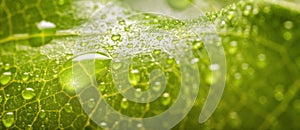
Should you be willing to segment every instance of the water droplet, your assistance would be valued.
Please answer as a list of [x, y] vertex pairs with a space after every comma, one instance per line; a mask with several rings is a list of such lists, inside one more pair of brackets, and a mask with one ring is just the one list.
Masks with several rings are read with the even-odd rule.
[[106, 14], [102, 14], [100, 17], [102, 18], [100, 19], [106, 19], [107, 15], [106, 17]]
[[126, 98], [123, 98], [121, 104], [121, 106], [123, 109], [127, 109], [129, 105], [129, 103]]
[[265, 54], [259, 54], [258, 57], [260, 61], [265, 61], [266, 59], [266, 58]]
[[107, 123], [106, 122], [102, 122], [99, 124], [103, 127], [107, 126]]
[[195, 41], [191, 44], [193, 44], [193, 48], [196, 50], [201, 49], [203, 46], [203, 42], [201, 41]]
[[140, 77], [139, 70], [134, 69], [130, 71], [132, 72], [129, 73], [129, 82], [133, 85], [137, 85], [139, 82], [141, 78]]
[[161, 50], [155, 50], [152, 52], [156, 55], [157, 55], [161, 53]]
[[139, 128], [141, 128], [143, 125], [140, 123], [138, 123], [137, 126]]
[[95, 106], [95, 102], [94, 98], [92, 98], [88, 100], [87, 104], [89, 108], [93, 108]]
[[4, 114], [2, 118], [2, 122], [5, 127], [7, 128], [11, 127], [14, 123], [15, 119], [14, 121], [14, 113], [12, 112], [8, 112]]
[[0, 82], [2, 85], [6, 85], [7, 84], [11, 81], [12, 77], [11, 74], [12, 76], [11, 72], [4, 72], [0, 78]]
[[121, 41], [121, 35], [119, 34], [115, 34], [111, 36], [111, 39], [114, 41]]
[[121, 25], [125, 25], [125, 20], [120, 20], [119, 23]]
[[45, 119], [46, 114], [44, 109], [43, 108], [39, 114], [39, 117], [43, 119], [44, 117]]
[[245, 8], [245, 9], [243, 13], [246, 17], [247, 16], [250, 15], [252, 8], [252, 6], [251, 5], [247, 5]]
[[287, 22], [284, 22], [284, 27], [287, 29], [292, 29], [293, 27], [293, 22], [289, 21], [285, 21]]
[[291, 32], [289, 31], [287, 31], [283, 33], [283, 38], [288, 41], [292, 39], [293, 36]]
[[39, 30], [52, 29], [56, 28], [56, 25], [54, 23], [42, 20], [42, 21], [37, 24], [37, 26]]
[[27, 81], [29, 78], [29, 73], [28, 72], [24, 72], [24, 76], [23, 74], [22, 79], [24, 81]]
[[101, 82], [99, 85], [99, 89], [102, 93], [104, 91], [106, 87], [105, 86], [105, 82]]
[[169, 93], [164, 93], [163, 96], [162, 104], [166, 106], [167, 104], [168, 106], [171, 101], [171, 96], [170, 98]]
[[36, 94], [35, 93], [33, 88], [27, 88], [23, 90], [22, 93], [22, 97], [26, 100], [32, 99]]
[[171, 8], [172, 7], [174, 9], [179, 10], [183, 10], [189, 7], [194, 1], [195, 0], [167, 0], [167, 2]]
[[64, 107], [64, 109], [67, 113], [71, 113], [72, 111], [72, 107], [70, 103], [66, 103]]

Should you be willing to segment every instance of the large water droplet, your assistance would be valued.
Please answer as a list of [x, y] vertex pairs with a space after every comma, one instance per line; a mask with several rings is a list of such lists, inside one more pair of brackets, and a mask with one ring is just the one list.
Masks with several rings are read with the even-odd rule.
[[11, 81], [12, 77], [12, 76], [11, 72], [4, 72], [0, 78], [0, 82], [2, 85], [6, 85], [7, 84]]
[[14, 123], [15, 119], [14, 121], [14, 113], [12, 112], [8, 112], [4, 114], [2, 118], [2, 122], [5, 127], [7, 128], [11, 127]]
[[67, 113], [71, 113], [72, 111], [72, 107], [70, 103], [66, 103], [64, 107], [64, 109]]
[[22, 97], [26, 100], [32, 99], [36, 94], [35, 93], [33, 88], [27, 88], [23, 90], [22, 93]]

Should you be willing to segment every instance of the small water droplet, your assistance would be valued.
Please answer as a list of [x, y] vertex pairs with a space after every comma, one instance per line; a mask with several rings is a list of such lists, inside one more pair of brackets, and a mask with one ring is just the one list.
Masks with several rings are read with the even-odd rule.
[[64, 107], [64, 109], [67, 113], [71, 113], [72, 111], [72, 107], [70, 103], [66, 103]]
[[164, 93], [163, 96], [162, 104], [166, 106], [167, 104], [168, 106], [171, 101], [171, 96], [170, 98], [169, 93]]
[[15, 119], [14, 121], [14, 113], [12, 112], [8, 112], [4, 114], [2, 118], [2, 122], [5, 127], [7, 128], [11, 127], [14, 123]]
[[284, 27], [287, 29], [292, 29], [293, 27], [293, 22], [289, 21], [285, 21], [287, 22], [284, 22]]
[[123, 109], [127, 109], [129, 105], [129, 103], [126, 98], [123, 98], [121, 104], [121, 106]]
[[32, 99], [34, 97], [35, 97], [36, 94], [35, 93], [33, 88], [27, 88], [23, 90], [22, 93], [22, 97], [27, 100]]
[[27, 81], [29, 78], [29, 73], [28, 72], [24, 72], [24, 76], [23, 74], [22, 79], [24, 81]]
[[11, 81], [12, 77], [12, 76], [11, 72], [4, 72], [0, 78], [0, 82], [2, 85], [6, 85], [7, 84]]
[[283, 38], [288, 41], [292, 39], [293, 37], [292, 33], [289, 31], [287, 31], [283, 33]]
[[258, 57], [260, 61], [265, 61], [266, 59], [266, 58], [265, 54], [259, 54]]
[[201, 41], [195, 41], [191, 44], [193, 44], [193, 48], [196, 50], [201, 49], [203, 46], [203, 42]]
[[56, 25], [54, 23], [47, 21], [42, 20], [42, 21], [37, 24], [38, 29], [43, 30], [48, 29], [52, 29], [56, 28]]
[[155, 50], [152, 52], [156, 55], [157, 55], [161, 53], [161, 50]]
[[95, 106], [95, 102], [94, 98], [92, 98], [88, 100], [87, 104], [89, 108], [93, 108]]
[[250, 14], [252, 10], [252, 6], [251, 5], [247, 5], [245, 8], [244, 12], [242, 13], [246, 16], [250, 15]]
[[46, 114], [44, 109], [43, 108], [39, 114], [39, 117], [43, 119], [44, 117], [45, 119]]
[[120, 20], [119, 23], [121, 25], [125, 25], [125, 20]]
[[119, 34], [115, 34], [111, 36], [111, 39], [114, 41], [121, 41], [121, 35]]
[[106, 122], [102, 122], [99, 124], [103, 127], [107, 126], [107, 123]]

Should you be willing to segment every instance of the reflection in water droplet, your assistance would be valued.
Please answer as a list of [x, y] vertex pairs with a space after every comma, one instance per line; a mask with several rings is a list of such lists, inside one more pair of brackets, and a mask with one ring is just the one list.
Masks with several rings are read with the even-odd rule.
[[22, 93], [22, 97], [27, 100], [31, 99], [36, 95], [33, 88], [27, 88], [23, 90]]
[[66, 103], [64, 107], [64, 109], [67, 113], [71, 113], [72, 111], [72, 107], [70, 103]]
[[0, 82], [2, 85], [6, 85], [7, 84], [11, 81], [12, 77], [12, 76], [11, 72], [5, 72], [1, 75], [3, 76], [0, 76]]
[[11, 127], [14, 123], [15, 119], [14, 121], [14, 113], [12, 112], [8, 112], [4, 114], [2, 118], [2, 122], [5, 127], [7, 128]]
[[95, 105], [95, 100], [92, 98], [88, 100], [87, 104], [89, 108], [93, 108]]

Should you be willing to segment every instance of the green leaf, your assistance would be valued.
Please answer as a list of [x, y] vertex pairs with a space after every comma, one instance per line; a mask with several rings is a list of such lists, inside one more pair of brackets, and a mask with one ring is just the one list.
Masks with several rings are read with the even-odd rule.
[[[290, 2], [270, 1], [242, 1], [234, 3], [214, 12], [208, 12], [204, 15], [194, 19], [180, 20], [161, 15], [148, 13], [137, 13], [128, 7], [117, 2], [110, 4], [105, 1], [75, 1], [63, 0], [53, 1], [17, 0], [13, 1], [4, 0], [0, 2], [0, 104], [0, 129], [25, 129], [29, 128], [38, 129], [102, 129], [92, 120], [98, 118], [85, 112], [92, 112], [100, 101], [96, 100], [99, 93], [84, 95], [93, 78], [93, 72], [98, 84], [97, 89], [104, 94], [105, 101], [122, 114], [133, 117], [149, 117], [160, 114], [173, 105], [177, 97], [181, 82], [179, 66], [174, 58], [160, 48], [166, 48], [166, 44], [152, 44], [153, 41], [166, 41], [170, 38], [178, 38], [185, 45], [193, 45], [192, 53], [197, 57], [200, 76], [199, 94], [191, 111], [174, 129], [299, 129], [300, 99], [299, 95], [300, 77], [300, 58], [298, 41], [300, 41], [300, 14], [299, 5]], [[215, 26], [216, 32], [222, 39], [222, 45], [225, 51], [227, 68], [226, 87], [221, 101], [215, 112], [208, 121], [203, 124], [198, 124], [198, 119], [210, 87], [215, 81], [210, 68], [211, 61], [202, 40], [190, 30], [196, 28], [206, 27], [211, 25]], [[161, 97], [150, 103], [138, 103], [124, 99], [115, 86], [112, 69], [120, 69], [123, 65], [115, 61], [118, 55], [131, 55], [129, 69], [118, 74], [128, 73], [128, 82], [141, 91], [145, 91], [152, 87], [149, 83], [151, 78], [150, 71], [157, 69], [162, 70], [166, 76], [166, 89]], [[95, 55], [95, 59], [87, 59], [80, 61], [73, 60], [85, 54]], [[200, 38], [210, 38], [210, 31], [204, 30]], [[101, 16], [91, 17], [92, 12], [97, 14], [99, 9], [103, 11]], [[74, 77], [78, 78], [80, 84], [76, 87], [73, 82]], [[158, 77], [164, 75], [158, 72], [154, 75]], [[103, 122], [101, 127], [109, 127]], [[89, 70], [95, 68], [95, 72]]]

